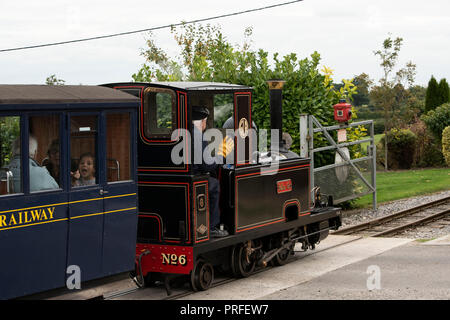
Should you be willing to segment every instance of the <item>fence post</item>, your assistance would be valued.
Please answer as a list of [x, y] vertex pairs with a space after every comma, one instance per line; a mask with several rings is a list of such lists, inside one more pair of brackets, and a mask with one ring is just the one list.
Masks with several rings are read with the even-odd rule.
[[311, 203], [314, 203], [314, 194], [313, 190], [315, 186], [314, 177], [314, 151], [313, 126], [313, 116], [309, 115], [307, 116], [308, 122], [308, 134], [307, 138], [308, 142], [308, 154], [310, 158], [310, 195]]
[[374, 140], [374, 122], [372, 122], [370, 126], [370, 133], [371, 137], [370, 148], [372, 159], [371, 181], [374, 188], [372, 204], [373, 204], [373, 209], [376, 213], [377, 211], [377, 201], [376, 180], [376, 146]]

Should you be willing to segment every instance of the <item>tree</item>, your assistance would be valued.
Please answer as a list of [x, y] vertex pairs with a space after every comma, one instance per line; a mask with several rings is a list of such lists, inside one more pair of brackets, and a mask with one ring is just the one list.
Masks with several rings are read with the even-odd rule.
[[[172, 32], [181, 52], [178, 56], [178, 60], [171, 59], [153, 40], [151, 33], [146, 49], [140, 53], [147, 59], [139, 71], [132, 75], [133, 80], [146, 82], [155, 80], [162, 81], [172, 81], [176, 80], [225, 82], [245, 85], [253, 87], [252, 118], [259, 128], [270, 129], [269, 89], [266, 81], [270, 79], [282, 79], [286, 81], [283, 90], [283, 130], [290, 133], [294, 142], [290, 148], [295, 152], [299, 152], [299, 136], [298, 123], [299, 115], [303, 113], [315, 115], [325, 126], [334, 124], [333, 110], [332, 105], [337, 103], [343, 91], [334, 89], [329, 74], [322, 75], [318, 69], [320, 61], [320, 53], [314, 52], [308, 57], [300, 60], [294, 52], [281, 57], [276, 52], [270, 60], [268, 52], [262, 49], [256, 50], [251, 49], [251, 42], [252, 28], [246, 28], [244, 32], [244, 40], [242, 45], [232, 45], [222, 33], [220, 27], [216, 26], [191, 24], [182, 26], [178, 29], [172, 27]], [[321, 164], [330, 161], [334, 161], [334, 154], [326, 156], [321, 154], [314, 158]], [[356, 87], [348, 80], [341, 90], [346, 90], [350, 96], [356, 92]], [[317, 141], [317, 147], [322, 142]]]
[[46, 78], [46, 85], [63, 85], [65, 84], [65, 80], [60, 79], [56, 78], [56, 74], [55, 76], [54, 74]]
[[18, 137], [20, 137], [20, 117], [16, 116], [10, 116], [6, 117], [0, 117], [0, 168], [8, 164], [12, 159], [13, 153], [12, 146], [12, 142]]
[[446, 126], [450, 126], [450, 103], [444, 103], [436, 108], [421, 116], [421, 118], [425, 123], [429, 129], [434, 135], [439, 142], [442, 138], [442, 132]]
[[353, 102], [355, 106], [357, 106], [368, 105], [370, 101], [370, 97], [369, 95], [370, 91], [370, 87], [371, 87], [373, 83], [373, 79], [370, 79], [369, 75], [365, 73], [361, 73], [361, 74], [354, 77], [354, 79], [353, 83], [357, 86], [358, 90], [357, 94], [353, 95]]
[[439, 93], [439, 86], [435, 78], [434, 79], [433, 75], [428, 83], [428, 85], [426, 93], [425, 108], [425, 112], [427, 112], [434, 109], [435, 108], [439, 105], [440, 105], [439, 100], [440, 102]]
[[[374, 51], [375, 56], [378, 56], [381, 60], [380, 66], [383, 68], [383, 76], [379, 81], [379, 85], [374, 87], [371, 92], [371, 97], [375, 106], [381, 108], [384, 112], [385, 134], [393, 127], [393, 123], [392, 119], [394, 112], [399, 105], [399, 98], [404, 99], [399, 94], [404, 86], [402, 82], [406, 82], [409, 86], [413, 85], [416, 72], [416, 65], [409, 61], [404, 68], [400, 69], [393, 75], [394, 69], [397, 63], [398, 55], [400, 51], [403, 39], [399, 37], [393, 40], [390, 36], [383, 41], [383, 48], [380, 50]], [[385, 171], [388, 171], [388, 150], [387, 139], [385, 139], [385, 144], [384, 148], [385, 154]]]
[[442, 79], [441, 79], [438, 86], [439, 92], [439, 99], [440, 97], [439, 105], [443, 104], [444, 103], [450, 102], [450, 91], [449, 86], [445, 78], [444, 78]]

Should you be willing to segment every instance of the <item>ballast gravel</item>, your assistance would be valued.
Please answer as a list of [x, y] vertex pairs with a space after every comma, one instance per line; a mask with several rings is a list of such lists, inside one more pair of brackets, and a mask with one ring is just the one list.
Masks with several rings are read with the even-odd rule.
[[[342, 210], [342, 227], [349, 226], [365, 222], [420, 205], [429, 202], [450, 196], [450, 190], [439, 192], [433, 194], [408, 198], [380, 204], [375, 212], [372, 207], [368, 208], [347, 210]], [[399, 234], [395, 235], [395, 237], [403, 237], [416, 239], [429, 240], [450, 234], [450, 218], [448, 215], [447, 218], [439, 222], [436, 222], [429, 225], [407, 230]]]

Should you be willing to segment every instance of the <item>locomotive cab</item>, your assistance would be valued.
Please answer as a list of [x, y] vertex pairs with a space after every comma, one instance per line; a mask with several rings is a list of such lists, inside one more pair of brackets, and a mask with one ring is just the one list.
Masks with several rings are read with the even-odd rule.
[[[139, 209], [138, 234], [136, 250], [136, 275], [150, 283], [162, 276], [172, 274], [190, 275], [192, 289], [205, 290], [210, 286], [216, 265], [230, 271], [237, 276], [248, 276], [255, 268], [265, 266], [271, 261], [283, 265], [293, 253], [295, 242], [301, 242], [304, 249], [311, 248], [328, 234], [328, 229], [337, 229], [341, 223], [339, 210], [334, 207], [315, 212], [310, 199], [310, 187], [309, 181], [310, 159], [300, 157], [286, 148], [286, 140], [281, 131], [281, 88], [270, 85], [272, 129], [280, 129], [272, 132], [271, 148], [259, 151], [258, 146], [263, 138], [262, 129], [258, 129], [252, 120], [252, 87], [232, 84], [200, 82], [156, 82], [152, 83], [117, 83], [104, 85], [136, 95], [141, 101], [138, 128], [138, 187]], [[210, 237], [209, 174], [195, 174], [194, 165], [209, 158], [220, 163], [214, 175], [220, 182], [220, 222], [228, 232], [229, 236], [218, 238]], [[209, 142], [210, 149], [205, 154], [194, 138], [193, 111], [198, 105], [207, 108], [209, 113], [203, 139]]]

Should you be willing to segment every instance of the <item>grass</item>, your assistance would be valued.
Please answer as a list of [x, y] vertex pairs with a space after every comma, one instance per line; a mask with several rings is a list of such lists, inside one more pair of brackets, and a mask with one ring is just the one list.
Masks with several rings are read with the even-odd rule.
[[[382, 203], [415, 196], [423, 195], [446, 190], [450, 190], [450, 168], [434, 168], [430, 169], [409, 170], [399, 171], [392, 171], [384, 172], [380, 171], [376, 173], [377, 195], [377, 203], [380, 204]], [[357, 208], [368, 207], [372, 205], [372, 193], [363, 197], [356, 199], [353, 206]]]
[[416, 239], [415, 241], [420, 243], [424, 243], [435, 239], [437, 238], [432, 238], [430, 239]]
[[[384, 135], [385, 134], [378, 134], [374, 135], [374, 144], [377, 145], [377, 144], [381, 139]], [[367, 146], [369, 146], [369, 142], [364, 142], [366, 143], [361, 143], [361, 146], [362, 150], [367, 150]], [[368, 137], [365, 137], [361, 139], [363, 139]], [[367, 138], [370, 138], [370, 134], [369, 137]]]

